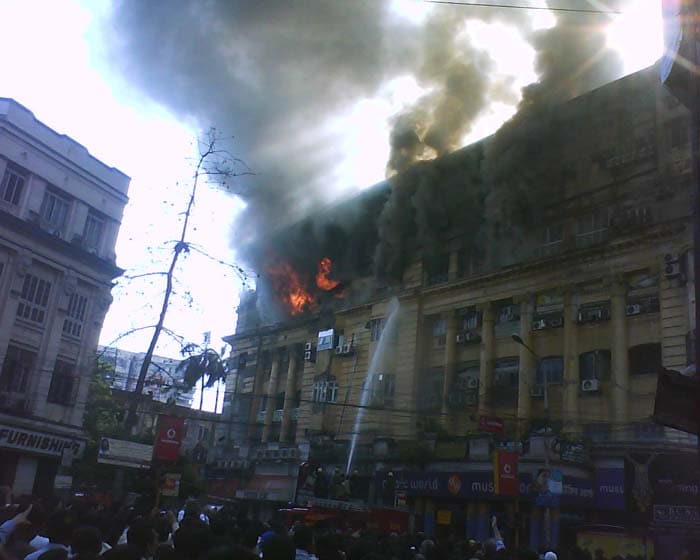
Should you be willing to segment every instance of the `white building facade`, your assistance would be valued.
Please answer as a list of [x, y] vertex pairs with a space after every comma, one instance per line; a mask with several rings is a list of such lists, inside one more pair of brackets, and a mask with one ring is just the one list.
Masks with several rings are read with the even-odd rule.
[[51, 492], [55, 475], [62, 460], [66, 463], [84, 448], [83, 418], [94, 357], [103, 320], [111, 302], [110, 292], [113, 279], [123, 272], [116, 266], [115, 247], [130, 180], [126, 175], [92, 157], [82, 145], [39, 122], [29, 110], [11, 99], [0, 98], [0, 365], [0, 486], [10, 486], [15, 495], [29, 494], [44, 495]]

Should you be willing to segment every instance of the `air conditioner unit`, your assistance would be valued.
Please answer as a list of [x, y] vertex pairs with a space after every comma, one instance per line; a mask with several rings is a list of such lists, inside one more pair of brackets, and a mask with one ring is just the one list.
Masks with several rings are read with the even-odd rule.
[[471, 332], [468, 332], [464, 334], [464, 339], [465, 343], [473, 343], [480, 342], [481, 338], [479, 334]]
[[466, 385], [467, 385], [467, 389], [477, 389], [479, 385], [479, 379], [476, 377], [468, 377]]
[[312, 351], [312, 343], [310, 342], [306, 342], [304, 346], [304, 350], [305, 352], [309, 352]]
[[558, 316], [548, 320], [548, 324], [550, 328], [558, 328], [563, 326], [564, 324], [564, 320], [562, 316]]
[[629, 316], [638, 315], [642, 313], [642, 306], [639, 304], [628, 304], [626, 307], [626, 315]]
[[597, 392], [600, 388], [600, 384], [599, 380], [595, 379], [590, 379], [581, 381], [581, 390], [584, 392]]
[[335, 349], [335, 354], [338, 355], [342, 355], [343, 353], [343, 347], [341, 346], [337, 346]]
[[352, 353], [353, 347], [352, 349], [352, 344], [346, 343], [348, 344], [344, 344], [342, 348], [342, 352], [344, 355], [348, 355]]
[[669, 254], [664, 255], [664, 275], [668, 278], [675, 278], [681, 276], [682, 272], [682, 269], [680, 257], [677, 255]]
[[538, 320], [537, 320], [532, 323], [532, 330], [537, 331], [545, 329], [548, 326], [546, 320], [542, 319]]
[[540, 385], [535, 385], [530, 388], [530, 396], [534, 398], [543, 398], [544, 394], [544, 387]]
[[460, 333], [456, 335], [456, 343], [461, 344], [465, 342], [465, 335], [462, 333]]
[[311, 351], [305, 351], [304, 354], [304, 360], [309, 362], [313, 362], [313, 352]]

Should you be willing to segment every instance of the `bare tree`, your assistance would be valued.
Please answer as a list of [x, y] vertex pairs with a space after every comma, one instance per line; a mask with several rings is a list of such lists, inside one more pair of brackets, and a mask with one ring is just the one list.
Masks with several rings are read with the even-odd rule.
[[136, 416], [139, 397], [142, 394], [154, 353], [162, 332], [166, 332], [165, 321], [173, 291], [174, 275], [180, 257], [190, 251], [190, 245], [187, 240], [192, 212], [196, 199], [200, 180], [209, 180], [217, 182], [229, 189], [229, 181], [236, 177], [254, 174], [248, 170], [236, 170], [244, 163], [239, 159], [234, 157], [226, 150], [219, 146], [224, 140], [213, 128], [208, 131], [206, 139], [199, 142], [199, 155], [196, 161], [186, 209], [183, 213], [183, 222], [179, 238], [174, 246], [168, 269], [163, 273], [152, 273], [165, 276], [165, 288], [157, 323], [153, 327], [153, 334], [140, 369], [134, 393], [136, 398], [131, 399], [125, 423], [128, 430], [132, 429], [136, 422]]

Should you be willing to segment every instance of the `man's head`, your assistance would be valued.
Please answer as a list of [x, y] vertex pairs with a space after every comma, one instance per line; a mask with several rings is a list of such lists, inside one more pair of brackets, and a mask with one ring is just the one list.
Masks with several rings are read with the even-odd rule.
[[72, 537], [72, 543], [71, 547], [74, 554], [78, 555], [81, 560], [89, 558], [97, 558], [101, 552], [102, 546], [102, 536], [100, 531], [95, 527], [81, 527], [75, 530]]
[[139, 550], [141, 557], [146, 558], [151, 557], [154, 553], [158, 544], [158, 536], [153, 524], [143, 517], [135, 521], [129, 528], [127, 532], [127, 543], [135, 548]]
[[294, 544], [296, 548], [309, 552], [313, 552], [313, 534], [312, 530], [308, 525], [300, 524], [294, 529], [293, 538]]
[[295, 560], [295, 543], [290, 539], [288, 537], [277, 534], [273, 534], [266, 539], [261, 545], [261, 552], [263, 560]]
[[188, 560], [193, 560], [207, 553], [211, 546], [211, 532], [207, 525], [200, 521], [194, 521], [180, 527], [174, 535], [174, 546], [176, 551], [181, 558]]
[[58, 510], [51, 514], [47, 521], [47, 528], [46, 535], [52, 543], [61, 544], [65, 546], [70, 546], [72, 535], [76, 527], [76, 521], [72, 513], [66, 510]]

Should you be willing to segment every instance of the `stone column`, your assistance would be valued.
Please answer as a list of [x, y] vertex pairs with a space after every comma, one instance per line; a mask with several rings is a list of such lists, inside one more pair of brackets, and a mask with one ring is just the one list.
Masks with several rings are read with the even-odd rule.
[[274, 351], [272, 362], [270, 375], [268, 383], [267, 398], [262, 435], [261, 439], [264, 444], [269, 440], [273, 420], [274, 410], [274, 405], [277, 388], [280, 356], [278, 351]]
[[285, 392], [285, 396], [283, 408], [283, 416], [280, 431], [279, 442], [285, 442], [289, 441], [289, 433], [291, 424], [296, 392], [296, 371], [299, 351], [295, 346], [290, 349], [290, 355], [287, 373]]
[[564, 297], [563, 315], [564, 319], [564, 365], [563, 380], [562, 413], [565, 431], [576, 431], [578, 427], [578, 405], [580, 389], [578, 345], [577, 307], [573, 293], [567, 292]]
[[[457, 352], [456, 341], [458, 319], [452, 311], [446, 318], [446, 340], [444, 352], [444, 372], [442, 398], [442, 413], [445, 414], [449, 411], [448, 402], [453, 386], [456, 367], [456, 356]], [[444, 422], [447, 423], [449, 417], [443, 416]]]
[[[524, 345], [519, 345], [519, 367], [517, 420], [519, 424], [526, 424], [530, 417], [531, 409], [531, 401], [530, 388], [535, 385], [536, 377], [536, 360], [533, 354]], [[534, 309], [533, 301], [531, 297], [524, 297], [520, 302], [520, 336], [526, 346], [533, 348], [532, 324]]]
[[478, 307], [482, 312], [482, 322], [480, 362], [478, 415], [487, 414], [489, 408], [488, 403], [492, 380], [494, 360], [494, 311], [491, 303], [486, 303]]
[[620, 281], [616, 281], [612, 286], [611, 295], [611, 333], [612, 337], [611, 358], [611, 374], [613, 417], [616, 422], [627, 421], [627, 404], [629, 384], [629, 375], [626, 310], [626, 292], [624, 284]]

